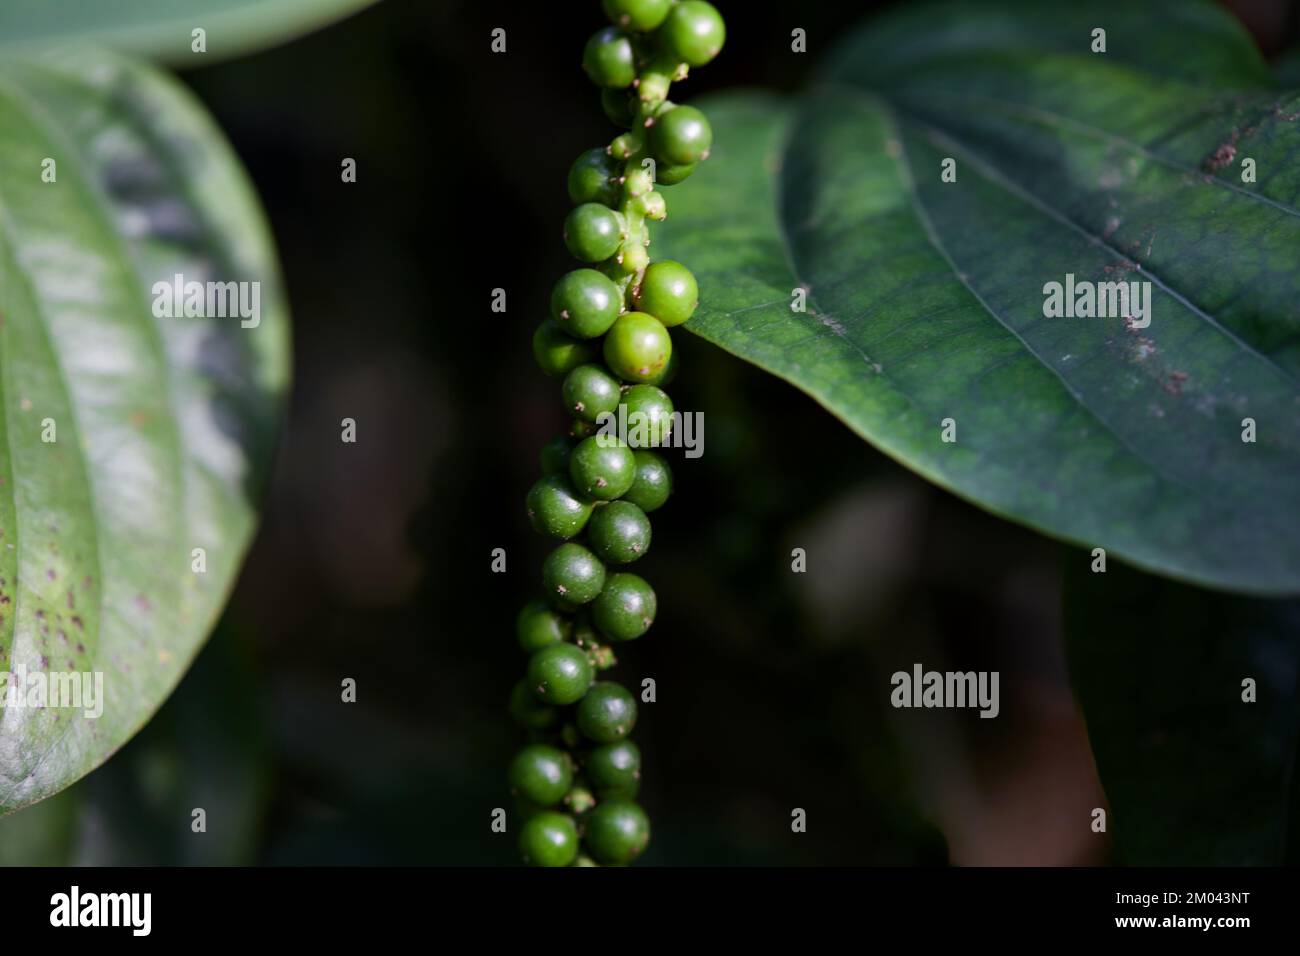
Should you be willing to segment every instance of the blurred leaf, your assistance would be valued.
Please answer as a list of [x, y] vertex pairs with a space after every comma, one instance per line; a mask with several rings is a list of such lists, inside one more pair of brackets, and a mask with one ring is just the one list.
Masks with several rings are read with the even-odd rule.
[[[0, 670], [50, 675], [66, 672], [103, 674], [103, 716], [86, 717], [82, 708], [5, 707], [0, 714], [0, 814], [41, 800], [95, 768], [139, 730], [175, 686], [212, 626], [228, 594], [254, 527], [256, 499], [274, 438], [287, 377], [288, 316], [276, 259], [258, 203], [237, 161], [202, 110], [169, 79], [113, 55], [84, 51], [0, 64], [0, 419]], [[151, 289], [179, 274], [187, 281], [253, 282], [260, 291], [260, 324], [244, 328], [240, 318], [155, 318]], [[196, 547], [206, 551], [206, 573], [191, 570]], [[43, 181], [46, 157], [57, 162], [57, 181]]]
[[[0, 819], [0, 865], [86, 865], [103, 866], [166, 865], [248, 865], [258, 862], [270, 785], [269, 747], [256, 674], [228, 629], [222, 628], [157, 717], [99, 772], [51, 798]], [[206, 832], [193, 832], [193, 811], [204, 809]]]
[[[112, 47], [177, 64], [202, 65], [276, 45], [339, 20], [377, 2], [373, 0], [95, 0], [7, 0], [0, 8], [0, 48], [28, 48], [41, 44], [92, 39]], [[192, 52], [192, 29], [206, 30], [206, 53]]]
[[[1124, 862], [1139, 865], [1280, 865], [1287, 831], [1288, 778], [1300, 715], [1296, 689], [1300, 603], [1253, 600], [1212, 594], [1113, 565], [1105, 574], [1090, 573], [1088, 557], [1080, 554], [1065, 579], [1066, 637], [1072, 680], [1084, 713], [1097, 765], [1111, 805], [1109, 824]], [[1256, 680], [1256, 703], [1242, 702], [1244, 678]]]
[[[1278, 534], [1278, 516], [1300, 513], [1300, 170], [1300, 95], [1279, 93], [1242, 29], [1209, 3], [963, 3], [910, 5], [850, 36], [810, 94], [789, 102], [755, 94], [717, 98], [705, 106], [715, 126], [715, 154], [692, 178], [668, 192], [670, 219], [656, 236], [657, 252], [688, 263], [700, 279], [702, 306], [686, 328], [803, 389], [867, 440], [935, 483], [1001, 515], [1070, 541], [1101, 546], [1146, 569], [1215, 586], [1259, 593], [1300, 593], [1300, 534]], [[1095, 282], [1150, 282], [1152, 324], [1138, 329], [1121, 318], [1044, 318], [1044, 285], [1070, 276]], [[1089, 53], [1091, 28], [1108, 26], [1108, 53]], [[1257, 161], [1258, 183], [1242, 183], [1240, 158]], [[807, 289], [807, 313], [791, 310], [795, 287]], [[939, 178], [945, 158], [956, 159], [956, 182]], [[1257, 442], [1241, 441], [1245, 417], [1256, 421]], [[945, 419], [955, 420], [956, 442], [940, 440]]]
[[77, 811], [81, 800], [75, 786], [18, 813], [0, 819], [0, 866], [49, 866], [66, 865], [72, 861], [75, 844]]

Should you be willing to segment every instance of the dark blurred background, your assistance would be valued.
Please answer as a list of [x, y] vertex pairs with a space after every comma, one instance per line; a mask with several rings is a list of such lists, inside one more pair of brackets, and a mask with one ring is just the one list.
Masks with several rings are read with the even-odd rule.
[[[522, 503], [542, 444], [565, 426], [556, 386], [534, 368], [529, 341], [554, 279], [571, 266], [560, 240], [568, 163], [613, 136], [579, 64], [585, 38], [603, 24], [598, 5], [388, 0], [352, 19], [279, 49], [181, 75], [215, 114], [257, 184], [276, 234], [295, 314], [295, 390], [260, 532], [224, 621], [179, 689], [145, 731], [101, 769], [66, 793], [4, 821], [0, 862], [513, 864], [513, 837], [489, 830], [491, 809], [511, 806], [503, 771], [519, 739], [504, 702], [525, 661], [512, 636], [515, 610], [536, 593], [545, 544], [528, 530]], [[659, 701], [644, 706], [636, 736], [647, 760], [642, 798], [654, 825], [649, 864], [792, 864], [1097, 863], [1109, 859], [1111, 843], [1087, 828], [1091, 808], [1106, 805], [1068, 675], [1063, 644], [1063, 567], [1087, 556], [971, 507], [894, 465], [803, 395], [683, 333], [676, 406], [705, 412], [705, 456], [691, 461], [672, 451], [677, 493], [655, 519], [655, 546], [638, 568], [660, 593], [660, 616], [648, 637], [622, 648], [619, 678], [655, 677]], [[812, 1], [769, 12], [721, 1], [730, 36], [722, 56], [673, 94], [678, 100], [737, 85], [797, 89], [834, 39], [879, 4]], [[888, 708], [889, 673], [921, 661], [927, 668], [1001, 670], [1002, 717]], [[1151, 596], [1197, 608], [1180, 626], [1210, 632], [1220, 599], [1115, 569], [1129, 579], [1122, 619], [1153, 613]], [[1270, 55], [1298, 35], [1292, 3], [1233, 3]], [[207, 839], [189, 833], [191, 807], [208, 810]], [[790, 53], [790, 29], [807, 30], [808, 54]], [[508, 53], [489, 53], [489, 32], [506, 28]], [[490, 552], [505, 547], [509, 573], [491, 574]], [[357, 443], [339, 442], [342, 418], [357, 420]], [[805, 547], [809, 572], [791, 573], [790, 552]], [[357, 160], [358, 182], [339, 182], [344, 157]], [[488, 309], [495, 287], [508, 291], [508, 313]], [[357, 703], [340, 703], [340, 682], [357, 680]], [[807, 833], [791, 833], [792, 809], [807, 810]]]

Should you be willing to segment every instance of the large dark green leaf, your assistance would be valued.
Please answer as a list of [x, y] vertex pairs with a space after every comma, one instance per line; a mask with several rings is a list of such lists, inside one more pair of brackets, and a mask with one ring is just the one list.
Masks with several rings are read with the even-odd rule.
[[[1140, 865], [1280, 865], [1288, 838], [1294, 846], [1300, 835], [1288, 821], [1288, 787], [1296, 787], [1292, 767], [1300, 722], [1297, 677], [1300, 604], [1217, 594], [1114, 566], [1104, 574], [1092, 574], [1082, 559], [1066, 574], [1065, 623], [1072, 682], [1085, 713], [1090, 741], [1111, 808], [1109, 827], [1123, 862]], [[1255, 702], [1243, 702], [1243, 680], [1255, 681]]]
[[[267, 47], [321, 27], [372, 4], [378, 0], [6, 0], [0, 7], [0, 47], [30, 47], [36, 44], [92, 39], [126, 50], [172, 62], [198, 65]], [[205, 30], [207, 48], [200, 61], [192, 49], [192, 31], [198, 28]]]
[[[274, 437], [287, 376], [288, 319], [278, 267], [259, 206], [237, 161], [201, 109], [169, 80], [114, 56], [83, 50], [30, 61], [0, 60], [0, 671], [102, 673], [103, 716], [87, 718], [81, 709], [10, 707], [0, 710], [0, 813], [27, 805], [64, 787], [101, 763], [138, 730], [170, 692], [199, 648], [229, 592], [254, 527], [256, 494]], [[155, 318], [153, 284], [180, 274], [187, 280], [260, 283], [260, 324], [233, 317]], [[206, 572], [195, 573], [195, 548], [206, 554]]]
[[[705, 105], [715, 124], [715, 154], [693, 178], [668, 192], [669, 216], [655, 250], [688, 263], [700, 277], [703, 305], [686, 328], [800, 387], [869, 441], [941, 486], [1000, 514], [1089, 547], [1102, 546], [1145, 568], [1214, 586], [1264, 593], [1300, 592], [1300, 213], [1300, 94], [1279, 92], [1239, 26], [1211, 4], [1165, 3], [913, 5], [847, 39], [810, 93], [788, 102], [755, 95], [726, 97]], [[1146, 329], [1117, 318], [1044, 318], [1044, 285], [1077, 280], [1151, 282], [1152, 320]], [[1088, 52], [1095, 26], [1108, 29], [1108, 53]], [[791, 311], [793, 288], [807, 289], [807, 313]], [[1257, 182], [1241, 181], [1242, 158], [1255, 159]], [[956, 160], [957, 182], [940, 181], [943, 159]], [[956, 421], [956, 443], [941, 441], [941, 421]], [[1246, 417], [1255, 419], [1258, 441], [1241, 441]]]

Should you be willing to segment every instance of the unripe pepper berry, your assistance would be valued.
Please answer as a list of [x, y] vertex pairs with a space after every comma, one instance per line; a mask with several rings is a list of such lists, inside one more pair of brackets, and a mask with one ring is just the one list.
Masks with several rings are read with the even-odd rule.
[[531, 816], [521, 828], [518, 847], [521, 856], [525, 862], [531, 865], [547, 867], [561, 867], [570, 865], [578, 855], [579, 841], [575, 823], [569, 816], [554, 811], [546, 811]]
[[635, 56], [630, 39], [625, 33], [615, 27], [607, 27], [600, 30], [589, 39], [583, 53], [583, 67], [592, 81], [598, 86], [611, 89], [622, 89], [630, 86], [636, 78]]
[[612, 439], [601, 435], [595, 435], [582, 440], [570, 456], [570, 477], [579, 492], [589, 497], [607, 501], [622, 497], [631, 487], [635, 477], [635, 461], [632, 450]]
[[609, 865], [623, 865], [631, 862], [643, 852], [649, 841], [650, 833], [649, 821], [644, 812], [638, 805], [630, 801], [611, 800], [601, 802], [591, 812], [586, 820], [585, 844], [597, 861]]
[[673, 403], [666, 393], [654, 385], [644, 384], [629, 387], [622, 394], [621, 402], [624, 406], [627, 424], [627, 443], [632, 449], [658, 447], [667, 441], [673, 426]]
[[569, 436], [559, 436], [548, 442], [543, 448], [539, 455], [539, 462], [543, 474], [559, 474], [568, 475], [569, 457], [573, 448], [577, 444], [577, 440]]
[[508, 777], [511, 787], [519, 797], [540, 806], [548, 807], [560, 803], [573, 784], [573, 772], [569, 755], [560, 749], [542, 744], [534, 744], [523, 748], [516, 755], [509, 768]]
[[578, 496], [567, 475], [554, 474], [543, 477], [533, 485], [527, 497], [527, 513], [532, 527], [539, 533], [566, 541], [582, 531], [591, 515], [592, 505], [590, 501]]
[[578, 341], [566, 334], [553, 319], [547, 319], [538, 326], [533, 338], [534, 357], [543, 371], [551, 377], [562, 378], [579, 365], [595, 360], [597, 353], [595, 346], [590, 342]]
[[572, 336], [583, 339], [596, 338], [606, 333], [622, 310], [622, 295], [617, 285], [608, 277], [595, 269], [581, 268], [569, 272], [559, 279], [553, 288], [550, 302], [551, 316], [562, 329]]
[[560, 722], [560, 712], [554, 707], [539, 701], [536, 695], [526, 679], [521, 679], [513, 686], [508, 708], [510, 715], [524, 728], [534, 731], [543, 731], [555, 728]]
[[594, 263], [608, 258], [616, 252], [623, 240], [623, 230], [620, 218], [615, 212], [602, 204], [589, 202], [580, 205], [571, 210], [564, 223], [563, 236], [567, 247], [572, 255], [581, 261]]
[[590, 550], [578, 544], [566, 543], [558, 547], [548, 555], [543, 564], [543, 581], [546, 592], [563, 607], [569, 608], [588, 603], [597, 597], [605, 582], [605, 570], [603, 565]]
[[531, 601], [522, 608], [517, 618], [516, 629], [518, 642], [521, 648], [530, 653], [547, 646], [565, 641], [573, 630], [571, 622], [542, 601]]
[[589, 364], [573, 369], [565, 379], [562, 388], [563, 399], [568, 410], [582, 420], [597, 423], [602, 415], [614, 412], [622, 399], [620, 384], [599, 365]]
[[580, 700], [587, 691], [592, 681], [592, 670], [585, 653], [567, 642], [550, 646], [536, 652], [529, 659], [527, 670], [527, 680], [537, 698], [544, 703], [556, 706], [564, 706]]
[[671, 9], [673, 0], [603, 0], [602, 6], [609, 19], [617, 26], [643, 32], [653, 30], [663, 22]]
[[648, 583], [638, 575], [624, 572], [607, 576], [602, 590], [592, 604], [592, 620], [603, 635], [611, 641], [618, 642], [636, 639], [648, 631], [652, 624], [657, 610], [657, 601], [655, 593]]
[[675, 379], [678, 368], [679, 360], [678, 351], [674, 350], [670, 353], [668, 362], [664, 368], [658, 373], [652, 376], [645, 384], [660, 387], [665, 387], [670, 384]]
[[614, 564], [625, 564], [637, 560], [648, 551], [651, 541], [651, 524], [643, 510], [627, 500], [616, 500], [596, 510], [588, 527], [588, 537], [592, 549], [603, 561]]
[[661, 260], [651, 264], [645, 271], [640, 282], [633, 291], [633, 300], [638, 310], [652, 315], [668, 328], [687, 322], [698, 305], [698, 285], [694, 276], [686, 266], [672, 260]]
[[638, 792], [641, 773], [641, 757], [639, 749], [631, 740], [624, 740], [603, 744], [592, 749], [584, 760], [583, 771], [598, 795], [602, 799], [621, 797], [629, 800], [635, 798]]
[[651, 145], [659, 162], [669, 166], [692, 165], [706, 158], [712, 143], [712, 131], [707, 119], [700, 110], [689, 106], [678, 106], [659, 114], [650, 130]]
[[694, 67], [703, 66], [712, 60], [720, 51], [725, 42], [725, 26], [721, 16], [712, 5], [701, 0], [686, 0], [676, 5], [665, 19], [657, 36], [665, 51], [674, 58]]
[[635, 475], [633, 483], [623, 499], [637, 506], [647, 513], [653, 512], [664, 504], [671, 495], [673, 482], [671, 470], [666, 460], [660, 455], [647, 450], [634, 451]]
[[666, 328], [653, 316], [638, 312], [629, 312], [622, 315], [614, 322], [604, 340], [603, 353], [607, 366], [623, 380], [633, 383], [644, 383], [654, 378], [666, 367], [672, 348], [671, 338]]
[[605, 149], [597, 147], [584, 152], [575, 160], [570, 169], [567, 182], [568, 192], [571, 201], [576, 204], [592, 202], [613, 206], [619, 201], [620, 195], [618, 180], [621, 170], [618, 163]]
[[693, 163], [678, 165], [665, 164], [661, 163], [656, 166], [656, 184], [663, 186], [670, 186], [675, 185], [683, 181], [693, 173], [697, 165]]
[[627, 689], [614, 681], [596, 681], [577, 705], [576, 716], [578, 726], [583, 735], [597, 743], [605, 744], [620, 740], [627, 736], [635, 726], [637, 711], [635, 699]]

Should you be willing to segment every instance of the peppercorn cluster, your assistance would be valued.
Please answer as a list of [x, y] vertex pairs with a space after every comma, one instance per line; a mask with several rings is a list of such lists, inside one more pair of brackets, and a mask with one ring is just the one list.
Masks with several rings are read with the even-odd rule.
[[[533, 335], [534, 356], [544, 372], [562, 382], [560, 394], [573, 422], [568, 435], [551, 440], [541, 452], [542, 477], [527, 494], [527, 513], [535, 531], [561, 542], [543, 562], [544, 598], [526, 604], [517, 618], [517, 640], [529, 657], [525, 677], [512, 691], [511, 712], [532, 738], [512, 761], [508, 778], [524, 819], [518, 845], [525, 862], [543, 866], [628, 864], [641, 854], [649, 842], [649, 821], [637, 802], [642, 755], [629, 737], [637, 718], [637, 698], [618, 682], [596, 677], [616, 664], [612, 646], [644, 636], [656, 617], [657, 597], [647, 580], [623, 569], [645, 555], [652, 541], [649, 514], [665, 504], [672, 490], [672, 470], [655, 448], [668, 441], [673, 424], [673, 404], [662, 388], [674, 378], [677, 360], [668, 328], [687, 322], [699, 302], [696, 279], [686, 267], [670, 260], [650, 261], [647, 220], [664, 220], [668, 209], [658, 188], [682, 182], [707, 157], [713, 133], [701, 111], [669, 101], [670, 85], [718, 55], [726, 35], [719, 11], [703, 0], [602, 0], [611, 25], [593, 35], [584, 49], [583, 67], [599, 88], [604, 114], [624, 131], [607, 146], [584, 151], [569, 169], [568, 192], [574, 206], [563, 223], [566, 247], [584, 266], [562, 276], [552, 291], [549, 316]], [[610, 417], [633, 425], [623, 434], [601, 427]]]

